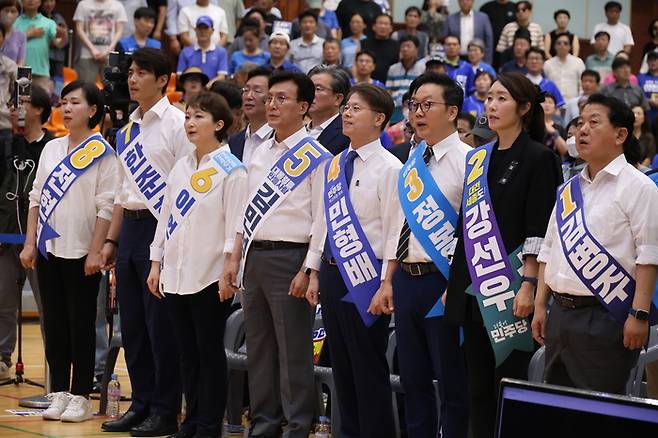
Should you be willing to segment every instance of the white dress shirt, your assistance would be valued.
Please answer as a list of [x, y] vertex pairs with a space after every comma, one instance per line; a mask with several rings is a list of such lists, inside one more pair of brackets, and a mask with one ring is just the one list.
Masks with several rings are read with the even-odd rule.
[[474, 37], [474, 13], [472, 9], [471, 9], [468, 14], [464, 14], [464, 13], [460, 11], [460, 40], [461, 54], [466, 54], [467, 52], [468, 45]]
[[[252, 237], [252, 241], [280, 241], [306, 243], [311, 241], [311, 232], [314, 222], [322, 219], [324, 214], [320, 207], [323, 194], [323, 175], [326, 164], [322, 163], [315, 168], [279, 205], [268, 217], [262, 220], [262, 224]], [[248, 194], [247, 201], [241, 211], [245, 213], [246, 205], [265, 179], [273, 165], [286, 153], [304, 138], [308, 136], [307, 129], [303, 127], [279, 144], [273, 137], [265, 141], [254, 152], [248, 167]], [[236, 228], [239, 234], [243, 232], [241, 220]]]
[[[350, 198], [356, 215], [377, 259], [382, 260], [382, 278], [386, 273], [387, 260], [394, 260], [395, 256], [400, 229], [397, 225], [396, 217], [400, 208], [397, 186], [399, 172], [402, 165], [398, 159], [384, 148], [379, 138], [355, 150], [359, 156], [354, 160], [354, 170], [349, 189]], [[324, 189], [322, 195], [322, 220], [318, 222], [318, 228], [312, 232], [320, 238], [314, 241], [318, 244], [311, 249], [311, 254], [307, 260], [307, 266], [319, 271], [321, 257], [327, 235], [326, 217], [324, 213]], [[351, 144], [347, 153], [353, 150]], [[325, 179], [323, 173], [323, 185]]]
[[[192, 151], [194, 147], [187, 138], [184, 128], [184, 122], [185, 116], [183, 112], [169, 103], [168, 98], [165, 96], [143, 115], [139, 108], [130, 114], [130, 120], [139, 124], [140, 134], [140, 142], [152, 163], [166, 178], [171, 169], [178, 159]], [[119, 168], [119, 188], [114, 204], [119, 204], [126, 209], [133, 210], [147, 209], [143, 197], [126, 174], [120, 162], [117, 167]]]
[[[119, 164], [114, 154], [110, 154], [91, 167], [72, 184], [51, 215], [48, 223], [60, 236], [46, 242], [46, 250], [58, 257], [68, 259], [78, 259], [88, 254], [92, 239], [97, 217], [111, 221], [117, 178], [117, 168]], [[29, 195], [29, 208], [39, 207], [42, 188], [44, 183], [52, 171], [68, 154], [69, 135], [48, 141], [41, 154], [32, 189]]]
[[[658, 265], [658, 222], [655, 217], [658, 210], [658, 189], [652, 180], [628, 163], [622, 153], [590, 180], [587, 165], [578, 176], [584, 200], [584, 219], [590, 232], [599, 243], [634, 277], [636, 265]], [[545, 263], [545, 280], [547, 285], [556, 292], [578, 295], [592, 295], [571, 268], [563, 252], [557, 228], [554, 209], [549, 222], [545, 238], [537, 261]]]
[[245, 132], [245, 140], [242, 157], [242, 161], [245, 166], [249, 165], [252, 156], [255, 150], [266, 140], [272, 136], [273, 129], [269, 125], [266, 123], [253, 133], [251, 133], [251, 125], [248, 125]]
[[310, 136], [317, 140], [318, 138], [325, 129], [338, 117], [339, 113], [336, 113], [336, 114], [328, 119], [317, 127], [312, 127], [312, 122], [308, 125], [308, 129], [309, 135]]
[[[150, 248], [150, 259], [156, 261], [162, 261], [161, 284], [165, 293], [185, 295], [199, 292], [211, 284], [219, 280], [224, 264], [224, 255], [232, 251], [235, 238], [235, 228], [240, 219], [240, 209], [246, 201], [247, 193], [246, 185], [247, 179], [246, 170], [242, 167], [234, 170], [220, 181], [219, 185], [197, 201], [186, 217], [178, 226], [169, 240], [165, 241], [165, 234], [172, 205], [178, 193], [189, 184], [190, 177], [199, 170], [207, 167], [213, 153], [204, 155], [198, 165], [194, 151], [177, 162], [169, 174], [164, 200], [153, 241]], [[224, 146], [220, 149], [230, 152], [229, 146]]]
[[[460, 140], [458, 133], [455, 132], [433, 146], [434, 156], [430, 161], [429, 170], [440, 189], [456, 212], [460, 212], [464, 181], [466, 155], [471, 148]], [[412, 232], [410, 238], [408, 255], [403, 261], [407, 263], [426, 263], [432, 260]], [[401, 209], [398, 211], [397, 224], [396, 249], [405, 216]], [[414, 151], [414, 149], [410, 151], [410, 156]]]
[[581, 74], [585, 69], [585, 65], [581, 58], [568, 54], [564, 62], [556, 55], [545, 62], [543, 70], [547, 78], [555, 82], [562, 95], [565, 100], [571, 99], [578, 96], [581, 90]]

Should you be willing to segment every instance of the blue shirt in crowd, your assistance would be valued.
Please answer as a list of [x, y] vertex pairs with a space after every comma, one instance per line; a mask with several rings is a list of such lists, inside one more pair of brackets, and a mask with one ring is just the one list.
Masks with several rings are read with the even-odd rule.
[[[658, 76], [652, 75], [648, 73], [638, 75], [638, 84], [644, 92], [647, 100], [650, 100], [652, 96], [658, 96]], [[647, 112], [647, 116], [652, 123], [658, 123], [656, 118], [658, 117], [658, 108], [650, 106], [650, 110]]]
[[270, 52], [262, 51], [256, 55], [248, 55], [241, 51], [237, 51], [232, 54], [230, 62], [229, 71], [231, 75], [235, 73], [244, 62], [250, 62], [260, 66], [261, 66], [270, 60]]
[[464, 99], [462, 108], [462, 112], [469, 113], [473, 115], [474, 117], [478, 118], [484, 111], [484, 101], [477, 98], [475, 94], [474, 94]]
[[145, 45], [141, 46], [138, 43], [134, 35], [129, 36], [120, 40], [117, 47], [117, 51], [129, 52], [131, 53], [145, 47], [152, 48], [161, 49], [161, 42], [153, 38], [147, 37]]
[[273, 67], [271, 63], [271, 59], [267, 59], [269, 60], [263, 64], [263, 67], [267, 68], [273, 71], [289, 71], [299, 73], [303, 73], [301, 69], [295, 64], [286, 60], [278, 67]]
[[458, 64], [454, 65], [447, 63], [445, 64], [446, 68], [447, 74], [461, 86], [465, 94], [471, 89], [474, 88], [474, 74], [471, 66], [467, 61], [459, 60]]
[[565, 103], [560, 91], [556, 84], [552, 81], [546, 78], [542, 78], [541, 82], [539, 83], [539, 87], [541, 90], [554, 96], [555, 100], [556, 107], [561, 108]]
[[228, 71], [227, 51], [223, 47], [212, 44], [209, 46], [208, 50], [204, 51], [197, 45], [185, 47], [180, 54], [176, 73], [181, 74], [189, 67], [200, 67], [210, 80], [221, 74], [227, 75]]
[[519, 66], [516, 62], [515, 60], [510, 60], [502, 65], [500, 72], [503, 73], [520, 72], [518, 73], [526, 74], [528, 70], [525, 66]]

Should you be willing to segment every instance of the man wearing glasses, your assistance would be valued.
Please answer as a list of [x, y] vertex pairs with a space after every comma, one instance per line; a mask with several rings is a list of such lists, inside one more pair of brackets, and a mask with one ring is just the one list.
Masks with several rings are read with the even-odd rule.
[[266, 104], [268, 85], [268, 81], [271, 71], [265, 68], [257, 68], [249, 72], [247, 81], [244, 88], [242, 88], [242, 106], [243, 112], [248, 121], [247, 127], [229, 138], [229, 146], [233, 154], [243, 162], [245, 166], [249, 165], [252, 156], [257, 147], [261, 145], [265, 140], [271, 138], [273, 129], [267, 124], [266, 115]]
[[[253, 153], [248, 165], [248, 189], [250, 194], [231, 260], [227, 265], [223, 279], [228, 290], [237, 291], [239, 267], [242, 263], [243, 306], [245, 319], [251, 417], [249, 437], [277, 437], [284, 421], [283, 438], [308, 438], [314, 411], [313, 357], [312, 334], [314, 313], [305, 298], [310, 272], [307, 267], [314, 255], [309, 250], [316, 239], [311, 233], [315, 223], [323, 217], [319, 207], [323, 194], [324, 161], [332, 155], [309, 136], [303, 123], [315, 95], [315, 86], [307, 75], [285, 71], [269, 77], [268, 92], [264, 97], [267, 123], [274, 129], [273, 136], [263, 142]], [[248, 88], [256, 85], [251, 81], [247, 81]]]
[[309, 110], [311, 122], [308, 126], [309, 135], [315, 139], [329, 150], [332, 154], [336, 155], [349, 147], [350, 139], [343, 134], [343, 121], [339, 112], [341, 106], [345, 104], [350, 87], [350, 78], [347, 73], [337, 66], [318, 65], [311, 69], [308, 74], [315, 86], [315, 98]]
[[521, 1], [516, 3], [516, 21], [506, 24], [502, 31], [501, 35], [496, 48], [497, 52], [501, 53], [513, 46], [514, 36], [518, 28], [524, 28], [529, 31], [531, 38], [531, 46], [544, 50], [544, 43], [543, 32], [539, 24], [530, 21], [532, 14], [532, 4], [528, 1]]
[[[375, 313], [395, 314], [396, 331], [400, 378], [405, 391], [405, 411], [408, 437], [435, 437], [440, 427], [444, 438], [467, 437], [468, 421], [465, 367], [460, 349], [459, 327], [444, 324], [442, 296], [446, 288], [449, 268], [448, 256], [452, 254], [454, 243], [453, 238], [462, 197], [466, 153], [471, 148], [461, 141], [456, 129], [464, 95], [461, 87], [447, 75], [425, 73], [411, 83], [409, 90], [412, 95], [410, 110], [416, 132], [425, 140], [410, 151], [410, 156], [400, 174], [400, 178], [404, 178], [404, 188], [400, 194], [402, 209], [398, 215], [400, 235], [397, 245], [395, 266], [389, 266], [381, 288], [372, 300]], [[434, 379], [438, 380], [441, 400], [441, 425], [438, 424], [436, 400], [433, 383]]]

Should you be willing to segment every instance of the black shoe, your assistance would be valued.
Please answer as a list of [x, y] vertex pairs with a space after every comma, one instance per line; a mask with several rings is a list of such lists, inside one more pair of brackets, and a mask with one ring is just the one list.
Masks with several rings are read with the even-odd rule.
[[144, 420], [145, 416], [144, 414], [140, 414], [133, 411], [127, 411], [118, 419], [104, 422], [101, 426], [102, 430], [108, 432], [128, 432], [134, 427], [139, 424]]
[[196, 436], [194, 432], [188, 430], [182, 429], [176, 433], [172, 435], [170, 435], [166, 438], [193, 438]]
[[176, 420], [167, 418], [157, 415], [151, 415], [142, 422], [142, 423], [130, 429], [131, 436], [140, 437], [147, 437], [169, 435], [174, 434], [178, 432], [178, 426]]

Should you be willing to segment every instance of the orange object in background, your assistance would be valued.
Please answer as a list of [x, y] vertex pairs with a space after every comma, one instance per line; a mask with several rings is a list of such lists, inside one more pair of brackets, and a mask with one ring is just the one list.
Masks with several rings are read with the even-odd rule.
[[67, 67], [63, 67], [63, 80], [64, 86], [68, 85], [71, 82], [78, 79], [78, 74], [74, 69]]

